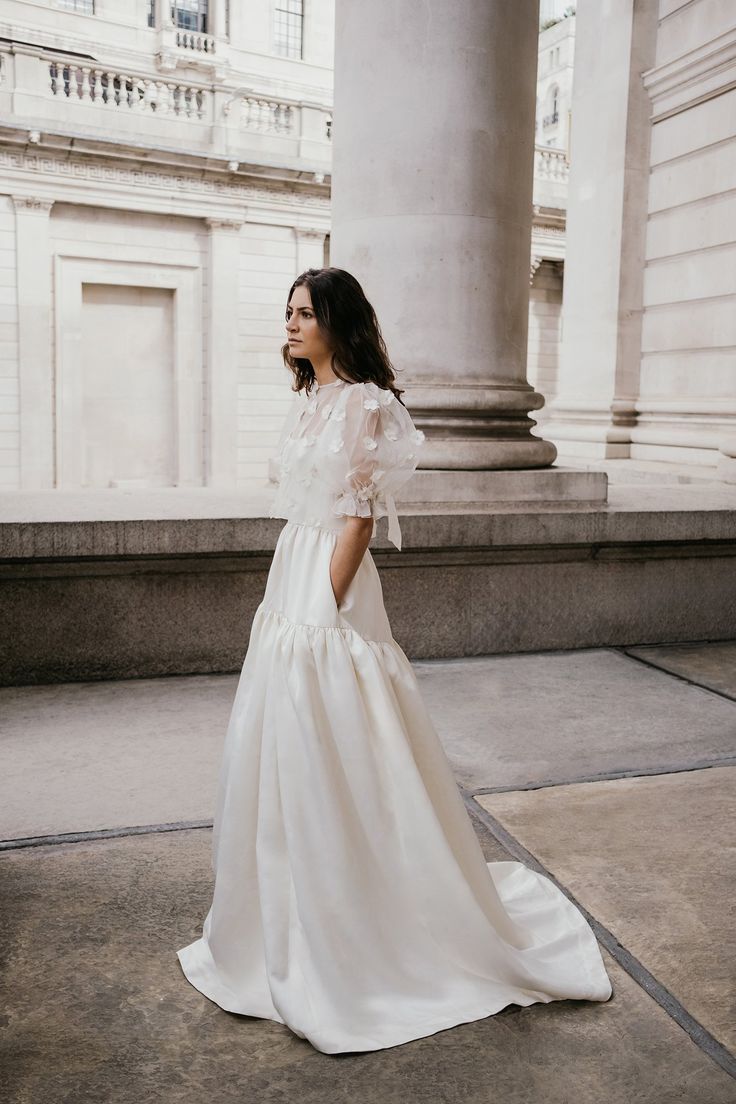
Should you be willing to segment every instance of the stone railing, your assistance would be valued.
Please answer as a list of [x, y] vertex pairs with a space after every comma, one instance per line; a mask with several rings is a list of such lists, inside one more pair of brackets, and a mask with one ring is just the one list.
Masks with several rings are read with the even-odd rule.
[[75, 100], [95, 106], [188, 118], [203, 119], [206, 111], [206, 90], [190, 84], [141, 77], [125, 72], [67, 63], [60, 61], [51, 61], [48, 65], [51, 93], [55, 98]]
[[317, 166], [317, 171], [330, 172], [330, 104], [299, 100], [251, 86], [233, 89], [213, 77], [178, 76], [177, 72], [136, 71], [119, 63], [107, 64], [84, 58], [61, 57], [54, 52], [25, 47], [10, 53], [0, 45], [0, 118], [12, 118], [14, 124], [40, 133], [81, 134], [107, 142], [135, 142], [137, 146], [180, 148], [222, 158], [226, 164], [261, 156], [291, 164], [303, 160]]
[[292, 135], [296, 133], [298, 106], [287, 102], [247, 94], [239, 101], [236, 121], [241, 128], [257, 132], [286, 135]]
[[567, 183], [569, 174], [569, 165], [566, 150], [546, 146], [536, 145], [535, 152], [534, 177], [540, 180]]
[[184, 49], [211, 55], [216, 53], [216, 40], [213, 36], [201, 33], [177, 29], [175, 33], [175, 42], [177, 47]]
[[299, 137], [315, 142], [325, 142], [331, 139], [332, 116], [330, 109], [322, 105], [302, 102], [281, 97], [275, 98], [250, 90], [239, 90], [230, 97], [223, 107], [223, 112], [233, 125], [241, 129], [255, 133], [288, 137]]

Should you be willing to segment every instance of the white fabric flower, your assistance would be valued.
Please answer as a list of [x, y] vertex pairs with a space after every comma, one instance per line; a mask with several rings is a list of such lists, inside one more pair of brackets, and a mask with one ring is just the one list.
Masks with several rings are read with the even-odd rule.
[[363, 407], [367, 410], [377, 410], [379, 405], [377, 399], [370, 397], [364, 398]]
[[384, 435], [386, 439], [392, 442], [396, 442], [399, 438], [399, 436], [395, 429], [387, 429]]
[[381, 389], [381, 393], [379, 399], [381, 405], [386, 406], [390, 405], [394, 397], [393, 392], [387, 389]]
[[342, 439], [335, 439], [330, 443], [329, 447], [329, 451], [336, 453], [340, 451], [343, 447], [344, 443]]
[[334, 410], [332, 416], [332, 420], [337, 422], [341, 422], [345, 420], [346, 415], [344, 409], [340, 410]]
[[412, 436], [412, 440], [417, 444], [421, 444], [426, 440], [424, 432], [420, 430], [415, 430]]
[[377, 443], [375, 439], [366, 435], [362, 440], [362, 445], [369, 451], [374, 451], [377, 447]]
[[305, 409], [308, 413], [313, 414], [317, 409], [317, 402], [316, 398], [314, 398], [308, 402]]
[[332, 406], [324, 406], [321, 412], [321, 416], [324, 421], [328, 420], [332, 411]]

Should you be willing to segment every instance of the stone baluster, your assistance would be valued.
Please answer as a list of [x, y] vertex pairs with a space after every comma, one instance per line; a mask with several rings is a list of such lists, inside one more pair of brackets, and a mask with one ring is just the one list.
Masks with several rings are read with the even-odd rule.
[[99, 69], [95, 69], [92, 74], [91, 87], [91, 98], [94, 103], [103, 103], [103, 90], [102, 83], [103, 71]]
[[80, 97], [82, 101], [88, 103], [92, 101], [90, 86], [90, 68], [85, 66], [81, 70], [81, 80]]

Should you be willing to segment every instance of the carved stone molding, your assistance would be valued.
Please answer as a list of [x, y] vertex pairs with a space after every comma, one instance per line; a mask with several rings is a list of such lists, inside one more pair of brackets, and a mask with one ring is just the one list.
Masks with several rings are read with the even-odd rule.
[[230, 232], [237, 234], [239, 233], [246, 220], [215, 218], [217, 217], [207, 217], [204, 221], [210, 230], [216, 230]]
[[653, 123], [694, 106], [733, 88], [736, 81], [736, 28], [732, 28], [702, 45], [664, 64], [650, 69], [642, 74], [642, 81], [651, 99], [653, 110], [651, 119]]
[[324, 242], [327, 231], [323, 229], [296, 226], [293, 228], [296, 236], [299, 240]]
[[245, 202], [250, 201], [269, 203], [277, 199], [292, 206], [329, 210], [329, 200], [324, 197], [272, 189], [212, 178], [203, 178], [199, 169], [189, 173], [183, 169], [166, 172], [150, 168], [139, 169], [87, 159], [71, 160], [4, 150], [0, 150], [0, 168], [19, 171], [40, 177], [53, 177], [91, 184], [107, 184], [178, 193], [190, 197], [205, 196]]
[[16, 211], [21, 211], [33, 213], [41, 215], [47, 215], [50, 211], [55, 201], [37, 197], [13, 194], [12, 198], [14, 205]]

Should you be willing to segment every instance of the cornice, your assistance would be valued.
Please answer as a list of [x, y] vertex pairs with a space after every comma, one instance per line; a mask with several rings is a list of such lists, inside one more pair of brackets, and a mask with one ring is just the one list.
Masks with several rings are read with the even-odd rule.
[[721, 94], [736, 87], [736, 28], [732, 28], [702, 46], [696, 48], [664, 64], [645, 71], [642, 75], [642, 81], [650, 97], [653, 109], [651, 121], [655, 123]]
[[86, 158], [56, 157], [42, 152], [34, 153], [4, 148], [0, 145], [0, 172], [6, 183], [5, 191], [26, 208], [58, 202], [206, 218], [224, 227], [248, 221], [273, 225], [294, 226], [296, 210], [308, 225], [329, 230], [330, 208], [328, 197], [305, 194], [294, 190], [229, 180], [198, 173], [159, 171], [149, 166], [141, 168]]

